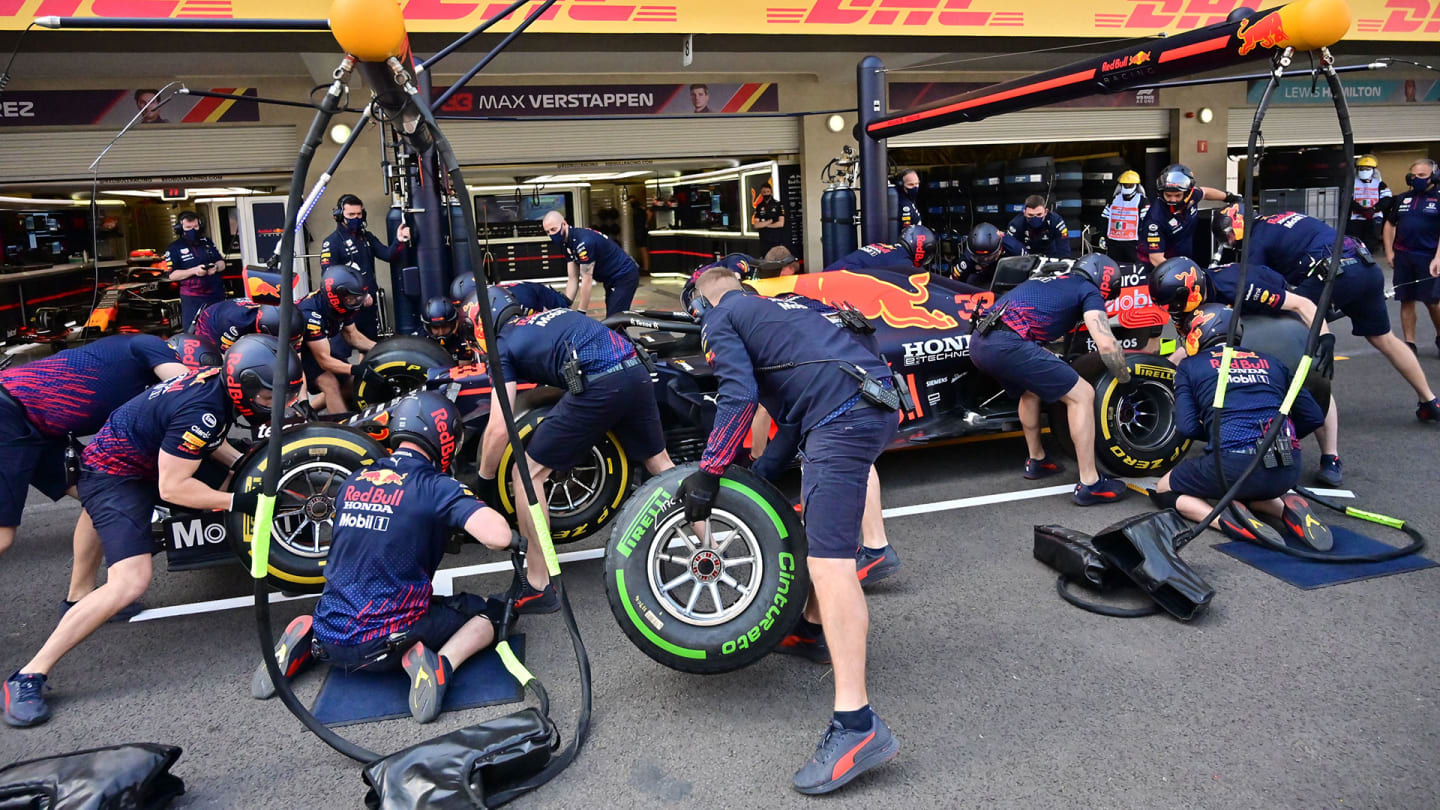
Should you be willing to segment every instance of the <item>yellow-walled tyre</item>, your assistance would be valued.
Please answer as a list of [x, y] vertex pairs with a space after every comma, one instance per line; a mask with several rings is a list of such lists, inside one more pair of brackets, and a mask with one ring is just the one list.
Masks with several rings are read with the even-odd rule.
[[354, 393], [357, 405], [362, 408], [392, 399], [424, 386], [429, 369], [453, 367], [457, 363], [441, 345], [426, 338], [410, 335], [397, 335], [378, 342], [361, 363], [362, 372], [356, 377]]

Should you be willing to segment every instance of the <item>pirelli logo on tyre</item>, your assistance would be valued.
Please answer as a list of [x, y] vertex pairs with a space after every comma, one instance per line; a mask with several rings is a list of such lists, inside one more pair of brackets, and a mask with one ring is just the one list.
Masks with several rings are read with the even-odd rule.
[[1175, 369], [1167, 367], [1141, 363], [1136, 363], [1131, 368], [1131, 372], [1133, 376], [1145, 377], [1167, 382], [1173, 381], [1175, 374]]

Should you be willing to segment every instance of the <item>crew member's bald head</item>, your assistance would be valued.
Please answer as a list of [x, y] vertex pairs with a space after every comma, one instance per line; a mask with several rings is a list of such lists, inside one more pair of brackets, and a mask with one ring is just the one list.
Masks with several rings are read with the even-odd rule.
[[712, 304], [718, 304], [719, 300], [729, 291], [742, 289], [741, 283], [734, 271], [727, 267], [717, 266], [703, 272], [696, 280], [696, 289]]
[[567, 229], [567, 223], [563, 214], [555, 209], [545, 214], [542, 221], [542, 228], [547, 235], [563, 232]]

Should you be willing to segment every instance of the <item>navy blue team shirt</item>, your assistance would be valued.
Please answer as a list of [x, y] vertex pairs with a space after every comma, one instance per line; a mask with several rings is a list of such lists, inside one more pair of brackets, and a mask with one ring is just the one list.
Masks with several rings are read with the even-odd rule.
[[825, 267], [824, 271], [855, 269], [888, 269], [904, 271], [911, 271], [915, 270], [914, 262], [908, 251], [900, 243], [876, 243], [863, 246]]
[[18, 367], [0, 371], [0, 385], [22, 404], [29, 420], [40, 434], [49, 437], [61, 437], [69, 433], [85, 437], [98, 431], [113, 412], [155, 382], [154, 366], [181, 362], [177, 352], [161, 338], [151, 335], [116, 335]]
[[191, 332], [223, 350], [229, 349], [239, 337], [256, 332], [260, 306], [249, 299], [227, 299], [207, 306], [199, 312], [192, 327]]
[[[172, 270], [188, 269], [203, 265], [209, 265], [221, 260], [222, 256], [212, 241], [202, 235], [193, 240], [182, 236], [167, 246], [166, 257]], [[212, 298], [223, 296], [224, 292], [222, 278], [218, 274], [192, 277], [181, 280], [179, 291], [181, 295]]]
[[296, 303], [302, 317], [304, 341], [326, 340], [340, 334], [342, 327], [354, 322], [357, 312], [353, 311], [343, 318], [333, 313], [323, 297], [323, 291], [312, 292]]
[[[1282, 310], [1287, 294], [1285, 279], [1269, 267], [1253, 262], [1246, 272], [1246, 286], [1241, 309], [1242, 314], [1258, 314], [1277, 313]], [[1211, 268], [1204, 272], [1208, 288], [1206, 301], [1233, 305], [1239, 281], [1240, 263], [1232, 263]]]
[[1007, 307], [1000, 319], [1024, 339], [1044, 343], [1059, 339], [1081, 322], [1087, 311], [1105, 312], [1105, 302], [1098, 288], [1089, 280], [1079, 276], [1061, 275], [1028, 280], [1006, 293], [994, 305]]
[[638, 278], [639, 270], [637, 263], [617, 244], [599, 232], [585, 228], [570, 227], [563, 244], [570, 260], [578, 265], [594, 264], [593, 279], [600, 282], [613, 282], [630, 275]]
[[360, 271], [368, 286], [373, 287], [375, 283], [375, 261], [377, 257], [387, 262], [392, 261], [395, 254], [405, 244], [399, 241], [387, 247], [378, 237], [364, 229], [356, 233], [341, 225], [322, 242], [320, 261], [322, 273], [332, 265], [354, 264]]
[[499, 285], [513, 295], [518, 302], [528, 311], [535, 312], [551, 309], [561, 309], [570, 308], [572, 302], [566, 296], [547, 285], [534, 282], [504, 282]]
[[1164, 257], [1189, 256], [1193, 252], [1195, 228], [1199, 203], [1203, 200], [1203, 191], [1196, 185], [1190, 189], [1177, 204], [1178, 210], [1172, 214], [1170, 204], [1163, 199], [1163, 194], [1153, 202], [1139, 223], [1139, 240], [1137, 244], [1137, 256], [1142, 262], [1149, 261], [1150, 253], [1163, 252]]
[[561, 370], [574, 356], [578, 357], [581, 369], [588, 374], [604, 372], [635, 355], [635, 348], [624, 337], [580, 312], [566, 308], [548, 310], [519, 318], [501, 329], [497, 346], [506, 383], [532, 382], [564, 388], [565, 384]]
[[195, 371], [155, 385], [131, 399], [114, 412], [84, 450], [82, 461], [86, 468], [106, 474], [158, 481], [158, 462], [161, 451], [185, 459], [201, 460], [223, 442], [230, 423], [229, 403], [221, 368], [213, 367]]
[[[1267, 354], [1240, 349], [1234, 352], [1221, 423], [1221, 449], [1227, 451], [1254, 448], [1278, 413], [1291, 379], [1290, 372], [1280, 360]], [[1207, 440], [1213, 423], [1213, 402], [1224, 348], [1217, 346], [1182, 360], [1176, 375], [1176, 425], [1179, 432], [1192, 439]], [[1303, 389], [1295, 400], [1285, 431], [1294, 449], [1300, 449], [1298, 439], [1312, 432], [1324, 422], [1324, 414], [1311, 394]]]
[[433, 591], [431, 581], [442, 560], [451, 529], [460, 529], [484, 504], [455, 479], [439, 472], [432, 462], [408, 449], [399, 449], [386, 458], [354, 472], [343, 482], [337, 504], [333, 538], [326, 564], [326, 584], [314, 612], [314, 635], [327, 645], [356, 646], [404, 630], [427, 613]]
[[1057, 258], [1065, 258], [1071, 255], [1068, 226], [1063, 218], [1057, 213], [1053, 211], [1047, 213], [1041, 228], [1030, 228], [1023, 213], [1012, 219], [1007, 229], [1007, 235], [1023, 244], [1025, 252]]
[[1309, 275], [1314, 262], [1329, 255], [1336, 241], [1336, 231], [1323, 221], [1300, 213], [1285, 212], [1256, 218], [1251, 224], [1244, 237], [1251, 260], [1275, 269], [1290, 283], [1297, 284]]
[[[842, 362], [861, 367], [880, 380], [894, 377], [888, 364], [854, 338], [849, 330], [838, 328], [805, 301], [772, 299], [732, 289], [702, 316], [702, 347], [719, 381], [716, 416], [700, 466], [704, 471], [722, 474], [747, 436], [758, 403], [763, 403], [778, 423], [804, 434], [858, 399], [859, 382], [842, 369]], [[788, 369], [761, 372], [757, 369], [791, 363], [802, 364]]]
[[1385, 218], [1395, 226], [1394, 249], [1398, 251], [1434, 255], [1440, 242], [1440, 189], [1432, 188], [1423, 193], [1409, 191], [1394, 198], [1394, 202]]

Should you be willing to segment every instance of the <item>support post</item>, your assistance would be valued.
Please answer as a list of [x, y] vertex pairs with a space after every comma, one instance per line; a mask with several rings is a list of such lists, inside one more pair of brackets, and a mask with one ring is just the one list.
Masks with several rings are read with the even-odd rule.
[[881, 59], [873, 55], [862, 58], [857, 67], [857, 83], [859, 123], [856, 128], [856, 136], [859, 143], [861, 170], [861, 244], [870, 244], [886, 241], [887, 174], [888, 162], [886, 140], [872, 138], [867, 131], [868, 122], [886, 115], [887, 110], [885, 76], [885, 65]]

